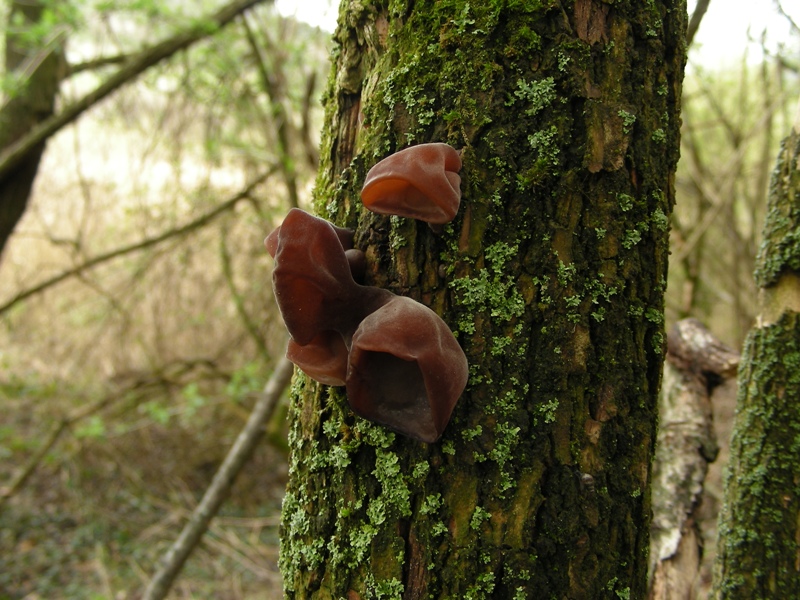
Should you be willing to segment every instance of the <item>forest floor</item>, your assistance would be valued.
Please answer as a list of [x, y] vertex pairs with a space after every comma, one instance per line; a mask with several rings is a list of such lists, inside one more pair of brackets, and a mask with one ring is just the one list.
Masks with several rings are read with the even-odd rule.
[[[22, 489], [0, 511], [0, 600], [89, 599], [131, 600], [138, 598], [155, 570], [159, 557], [175, 538], [204, 491], [226, 451], [225, 443], [210, 448], [202, 433], [180, 428], [150, 427], [118, 436], [83, 437], [69, 434], [55, 446]], [[281, 582], [277, 567], [278, 528], [281, 499], [286, 480], [287, 464], [284, 452], [265, 442], [238, 480], [233, 495], [181, 573], [170, 597], [239, 600], [282, 597]], [[722, 495], [722, 471], [726, 462], [735, 402], [736, 381], [730, 381], [715, 390], [713, 401], [720, 454], [709, 470], [699, 524], [705, 540], [699, 599], [707, 597], [715, 550], [716, 518]], [[16, 457], [32, 452], [24, 443], [35, 445], [42, 433], [36, 410], [21, 411], [24, 394], [14, 397], [0, 386], [0, 402], [14, 421], [0, 425], [0, 448], [4, 453], [0, 468], [0, 482], [8, 482], [19, 463]]]
[[[153, 425], [119, 434], [87, 435], [87, 431], [70, 431], [53, 447], [21, 490], [0, 508], [0, 600], [98, 599], [132, 600], [140, 597], [161, 556], [177, 536], [208, 485], [237, 431], [235, 422], [221, 423], [196, 432], [182, 427], [159, 428]], [[280, 576], [276, 567], [280, 505], [288, 471], [285, 452], [263, 442], [235, 485], [233, 494], [183, 569], [169, 597], [232, 600], [282, 597]], [[6, 485], [27, 456], [31, 455], [47, 430], [35, 405], [24, 411], [22, 404], [33, 402], [24, 390], [11, 390], [0, 384], [0, 403], [5, 417], [0, 427], [0, 485]]]

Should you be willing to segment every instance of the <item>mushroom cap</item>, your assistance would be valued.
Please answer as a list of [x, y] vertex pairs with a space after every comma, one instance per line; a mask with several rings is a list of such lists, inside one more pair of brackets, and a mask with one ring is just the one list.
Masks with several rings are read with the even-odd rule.
[[407, 436], [429, 443], [436, 441], [445, 429], [454, 407], [466, 385], [468, 374], [467, 359], [449, 328], [439, 316], [427, 307], [407, 297], [394, 296], [391, 300], [363, 320], [353, 336], [346, 382], [348, 400], [353, 411], [365, 418], [385, 425]]
[[[366, 270], [366, 259], [363, 251], [353, 248], [354, 231], [350, 229], [342, 228], [329, 223], [334, 230], [344, 250], [354, 280], [360, 283], [363, 282]], [[274, 258], [276, 254], [278, 246], [278, 241], [280, 237], [281, 226], [278, 226], [271, 232], [267, 236], [263, 242], [269, 254]]]
[[267, 238], [267, 248], [275, 247], [275, 267], [273, 271], [273, 286], [277, 303], [291, 337], [299, 346], [305, 346], [323, 331], [331, 330], [352, 333], [360, 319], [360, 315], [352, 315], [359, 286], [355, 282], [339, 236], [332, 225], [299, 209], [291, 209], [280, 228], [276, 242], [270, 239], [272, 234]]
[[361, 193], [362, 202], [367, 209], [377, 213], [414, 218], [434, 224], [448, 223], [454, 218], [458, 210], [461, 196], [459, 171], [462, 163], [458, 151], [444, 143], [427, 143], [410, 147], [393, 154], [374, 165], [367, 174]]
[[301, 346], [293, 340], [289, 340], [286, 357], [311, 378], [326, 385], [335, 386], [344, 386], [346, 377], [348, 360], [348, 350], [342, 337], [337, 331], [323, 331], [305, 346]]

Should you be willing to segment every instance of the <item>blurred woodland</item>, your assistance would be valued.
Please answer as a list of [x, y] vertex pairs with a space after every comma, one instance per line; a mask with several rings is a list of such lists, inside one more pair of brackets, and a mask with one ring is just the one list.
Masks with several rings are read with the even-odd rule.
[[[0, 278], [0, 598], [134, 598], [147, 585], [158, 559], [174, 540], [242, 428], [284, 348], [286, 335], [272, 299], [270, 260], [261, 242], [290, 206], [310, 206], [322, 116], [320, 98], [328, 75], [329, 34], [278, 15], [271, 3], [257, 3], [220, 29], [203, 19], [223, 5], [209, 0], [158, 2], [151, 0], [52, 0], [37, 25], [24, 31], [31, 50], [62, 42], [67, 47], [55, 113], [69, 108], [148, 50], [191, 29], [203, 38], [145, 69], [50, 138], [26, 210], [2, 254]], [[800, 93], [800, 30], [794, 22], [792, 42], [773, 51], [754, 40], [735, 67], [721, 70], [691, 63], [684, 86], [682, 155], [678, 175], [666, 325], [691, 315], [733, 348], [739, 348], [754, 318], [756, 299], [752, 275], [770, 177], [780, 141], [791, 125]], [[279, 407], [268, 424], [267, 435], [174, 586], [174, 597], [223, 598], [281, 597], [276, 563], [279, 515], [287, 468], [284, 410]], [[7, 70], [1, 78], [4, 107], [19, 89], [21, 73]], [[6, 34], [21, 24], [5, 21]]]

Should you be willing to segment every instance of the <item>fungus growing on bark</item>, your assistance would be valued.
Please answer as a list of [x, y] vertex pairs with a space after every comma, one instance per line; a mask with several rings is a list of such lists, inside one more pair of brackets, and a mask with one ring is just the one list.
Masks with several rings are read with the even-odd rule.
[[[298, 209], [292, 209], [280, 227], [267, 236], [265, 242], [268, 252], [276, 259], [273, 274], [273, 286], [277, 303], [291, 338], [286, 356], [312, 378], [327, 385], [345, 385], [348, 351], [353, 334], [365, 316], [387, 302], [393, 295], [390, 291], [358, 285], [353, 277], [353, 268], [363, 273], [366, 264], [362, 252], [350, 249], [346, 251], [341, 243], [352, 243], [352, 233]], [[362, 266], [354, 265], [353, 259], [360, 262]]]
[[390, 301], [364, 319], [353, 336], [346, 382], [348, 400], [354, 412], [365, 418], [385, 425], [410, 437], [429, 443], [436, 441], [445, 429], [453, 409], [467, 382], [468, 368], [466, 357], [447, 325], [433, 311], [410, 298], [394, 296]]
[[393, 154], [374, 165], [367, 174], [361, 193], [362, 202], [367, 209], [377, 213], [414, 218], [433, 224], [449, 223], [456, 215], [460, 202], [460, 177], [461, 161], [458, 151], [445, 143], [427, 143], [410, 147]]
[[355, 328], [347, 324], [357, 318], [351, 315], [357, 290], [341, 243], [332, 225], [299, 209], [291, 209], [280, 228], [275, 246], [275, 267], [273, 271], [273, 286], [277, 303], [292, 338], [301, 346], [305, 346], [323, 331], [330, 330], [341, 331]]
[[[363, 251], [353, 248], [353, 241], [354, 233], [352, 230], [338, 227], [329, 223], [334, 230], [345, 252], [345, 256], [348, 262], [353, 278], [359, 283], [363, 282], [366, 269], [366, 258]], [[274, 258], [277, 251], [278, 240], [280, 235], [281, 225], [270, 233], [265, 239], [265, 246], [269, 254]]]
[[411, 437], [430, 443], [439, 438], [466, 383], [468, 371], [466, 357], [446, 324], [432, 310], [409, 298], [396, 296], [387, 290], [355, 283], [344, 245], [353, 243], [351, 234], [303, 211], [292, 208], [281, 226], [267, 237], [264, 244], [275, 259], [273, 282], [276, 300], [290, 335], [287, 357], [312, 378], [327, 385], [346, 385], [349, 403], [355, 412], [365, 418], [383, 424]]
[[310, 342], [303, 347], [292, 339], [289, 340], [286, 357], [311, 378], [326, 385], [335, 386], [345, 386], [348, 360], [348, 350], [341, 335], [335, 331], [323, 331]]

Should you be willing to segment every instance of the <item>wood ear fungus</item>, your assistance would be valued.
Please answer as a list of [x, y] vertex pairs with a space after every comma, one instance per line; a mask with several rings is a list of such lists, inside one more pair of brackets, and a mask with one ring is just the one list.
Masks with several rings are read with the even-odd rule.
[[445, 429], [453, 409], [467, 382], [468, 368], [466, 357], [446, 324], [433, 311], [410, 298], [394, 296], [390, 301], [364, 319], [353, 336], [346, 383], [348, 400], [352, 409], [362, 417], [385, 425], [405, 435], [429, 443], [436, 441]]
[[377, 163], [367, 174], [361, 193], [362, 202], [367, 209], [377, 213], [414, 218], [433, 224], [446, 224], [454, 218], [458, 210], [461, 196], [459, 171], [462, 164], [458, 151], [444, 143], [427, 143], [410, 147], [393, 154]]
[[[362, 251], [353, 248], [353, 242], [354, 232], [348, 229], [338, 227], [328, 223], [333, 229], [343, 248], [354, 280], [359, 283], [363, 282], [366, 269], [366, 257]], [[278, 247], [278, 242], [280, 235], [281, 225], [270, 233], [265, 239], [264, 244], [270, 256], [275, 257]]]
[[292, 339], [289, 340], [286, 357], [310, 377], [315, 380], [326, 385], [335, 386], [345, 386], [348, 361], [348, 350], [341, 335], [335, 331], [323, 331], [303, 347]]
[[292, 209], [279, 229], [269, 235], [265, 241], [268, 251], [274, 256], [273, 285], [278, 306], [291, 336], [286, 356], [309, 376], [327, 385], [346, 385], [349, 403], [357, 414], [424, 442], [433, 442], [440, 437], [466, 384], [468, 373], [466, 357], [445, 322], [430, 309], [415, 301], [376, 287], [360, 285], [354, 280], [342, 240], [348, 241], [333, 225], [298, 209]]

